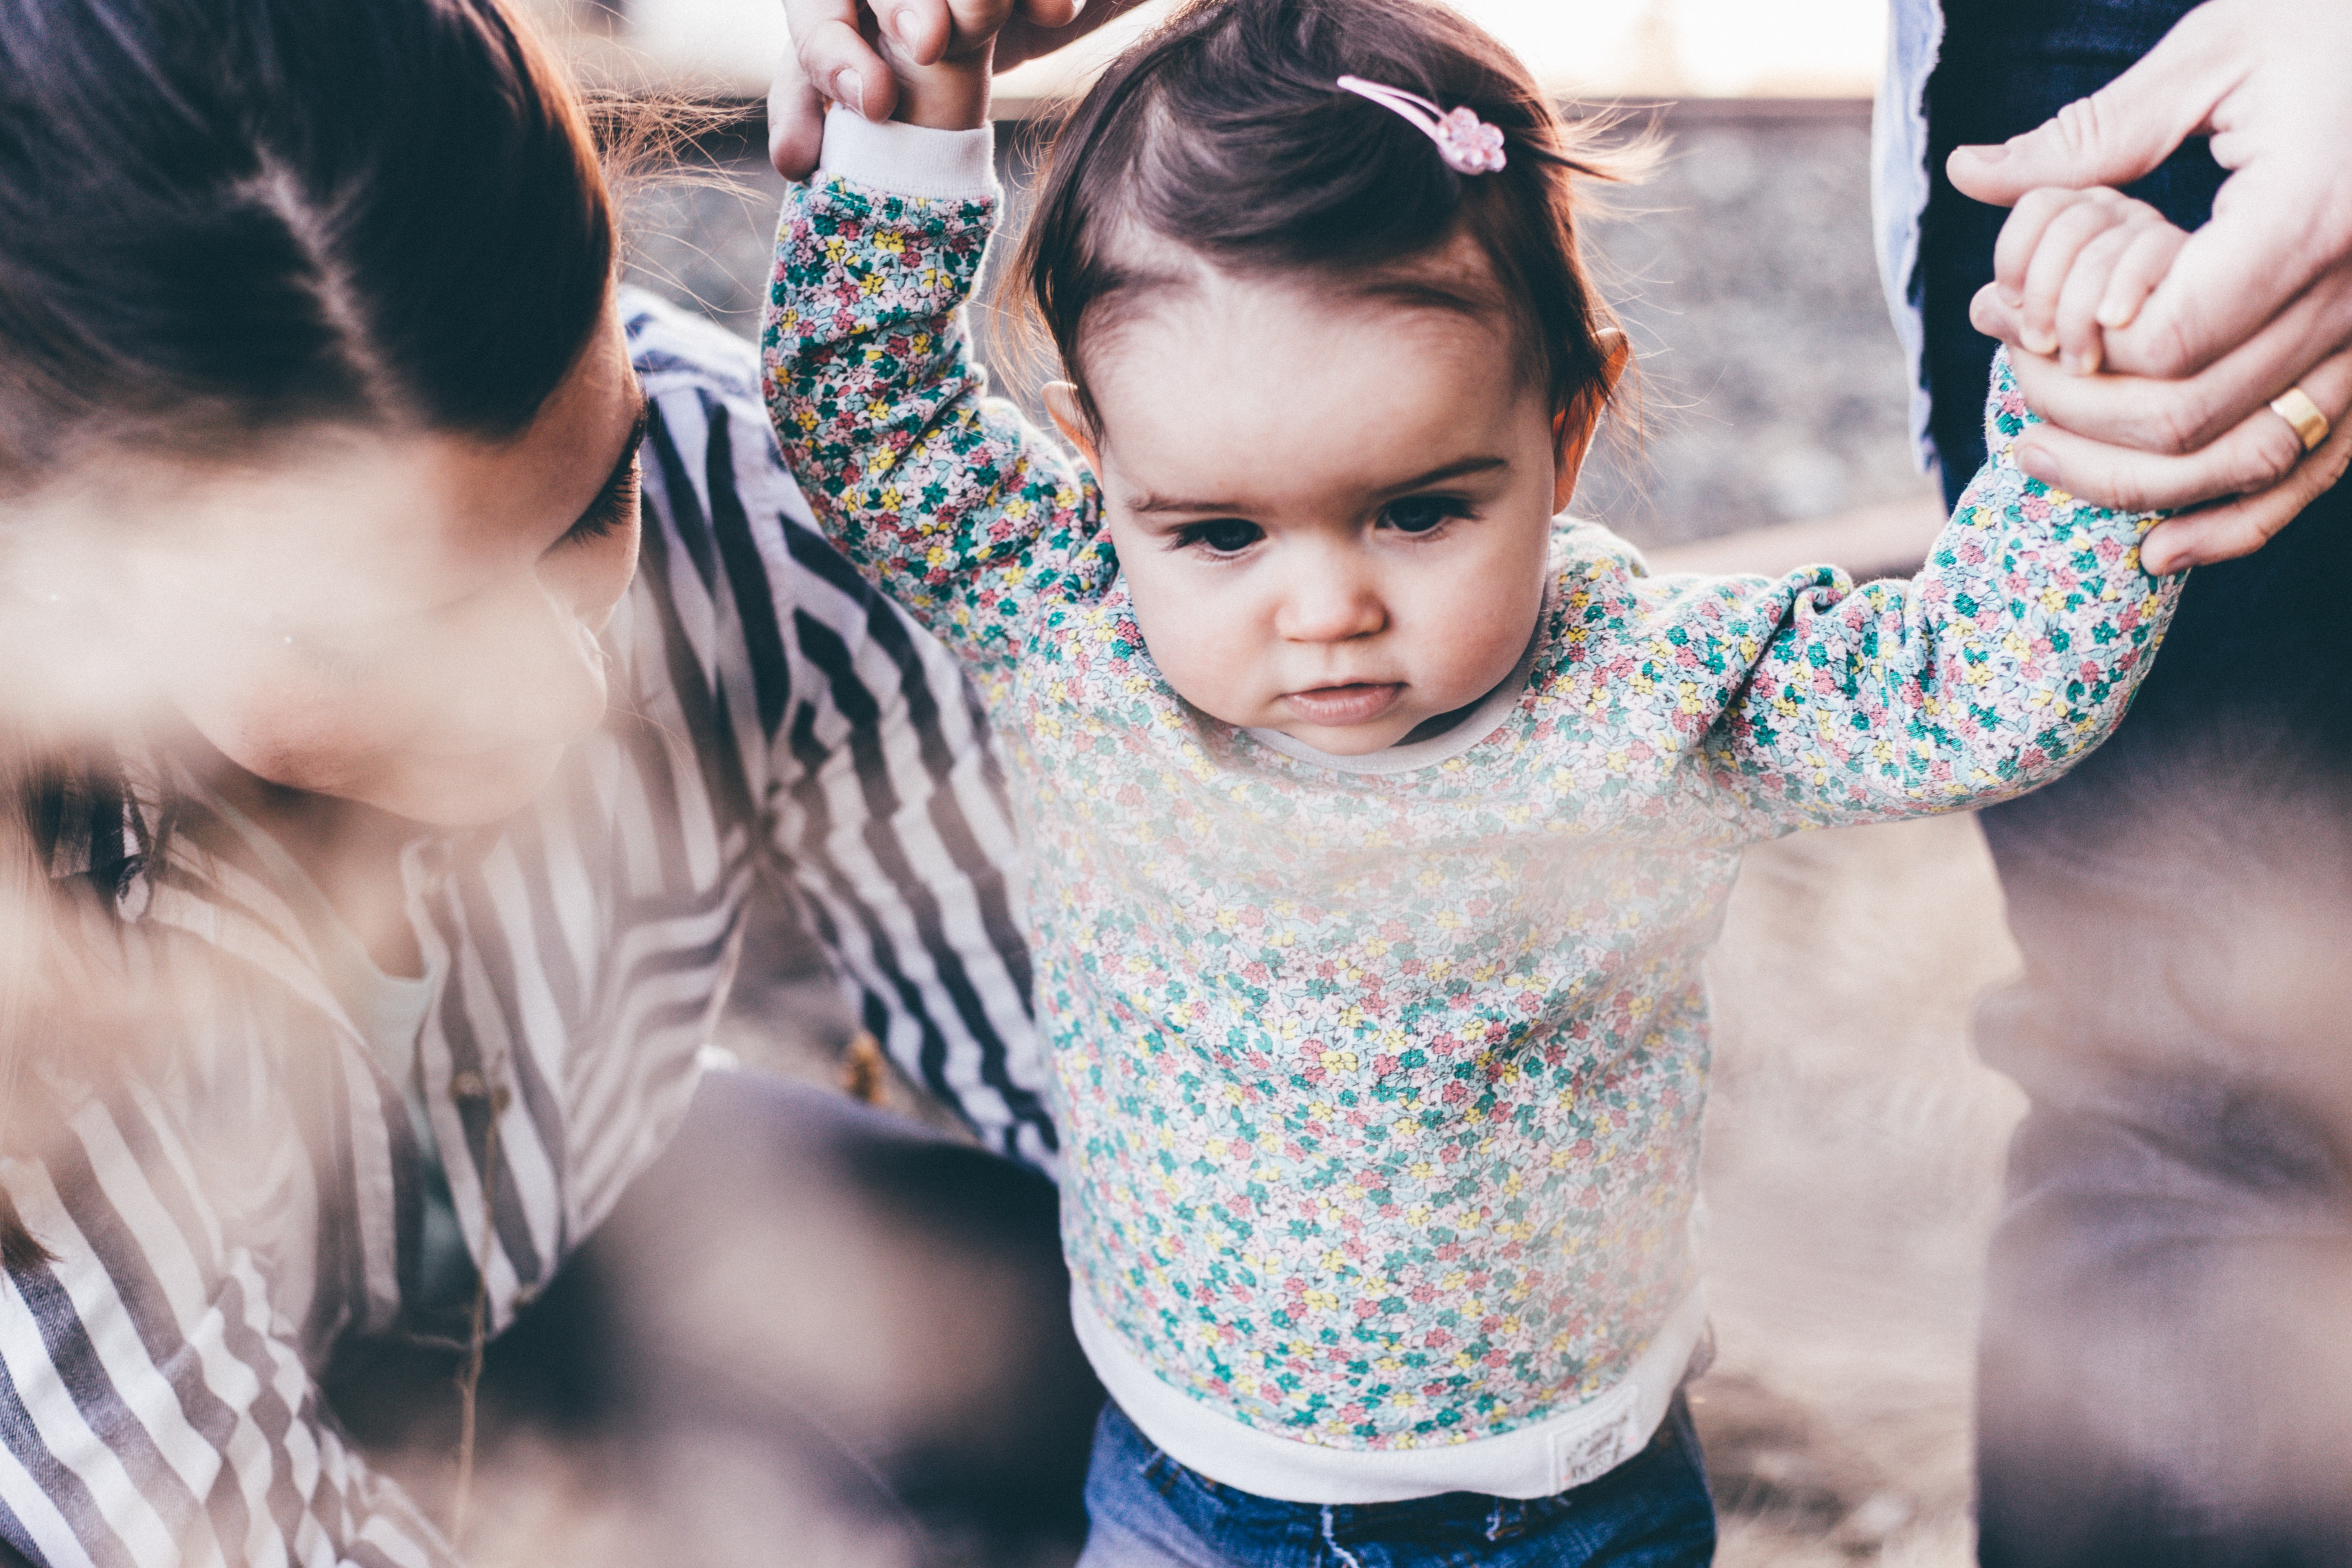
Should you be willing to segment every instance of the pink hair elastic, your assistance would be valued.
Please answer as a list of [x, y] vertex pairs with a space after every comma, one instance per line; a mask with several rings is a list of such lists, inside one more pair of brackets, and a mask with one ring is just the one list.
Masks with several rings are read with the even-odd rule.
[[1500, 172], [1505, 166], [1505, 135], [1499, 128], [1482, 121], [1465, 105], [1444, 112], [1431, 100], [1399, 89], [1346, 74], [1337, 79], [1336, 86], [1390, 110], [1431, 138], [1446, 166], [1465, 175]]

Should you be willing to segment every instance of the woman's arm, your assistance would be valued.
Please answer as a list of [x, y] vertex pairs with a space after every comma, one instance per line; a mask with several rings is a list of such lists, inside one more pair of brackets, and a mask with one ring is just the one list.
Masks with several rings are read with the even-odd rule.
[[47, 1159], [0, 1163], [0, 1178], [52, 1259], [10, 1268], [0, 1306], [0, 1536], [26, 1557], [40, 1563], [296, 1563], [389, 1568], [456, 1568], [456, 1556], [395, 1485], [374, 1475], [326, 1418], [268, 1262], [243, 1245], [199, 1177], [220, 1167], [197, 1156], [154, 1098], [136, 1088], [87, 1101], [64, 1122]]
[[2112, 731], [2146, 671], [2178, 598], [2181, 578], [2150, 579], [2136, 551], [2151, 517], [2105, 510], [2046, 487], [2018, 471], [2009, 449], [2031, 419], [2001, 361], [1987, 406], [1989, 459], [1915, 579], [1853, 585], [1834, 567], [1793, 573], [1782, 579], [1661, 579], [1640, 589], [1663, 626], [1627, 679], [1675, 696], [1669, 721], [1687, 732], [1696, 726], [1710, 786], [1738, 803], [1752, 831], [1771, 832], [1963, 808], [2017, 795], [2053, 777]]
[[812, 184], [793, 189], [784, 207], [763, 348], [767, 402], [788, 462], [825, 532], [864, 572], [971, 663], [992, 705], [1000, 700], [1041, 603], [1098, 595], [1114, 573], [1093, 476], [1004, 400], [987, 397], [985, 374], [970, 362], [961, 311], [995, 216], [987, 133], [870, 124], [836, 111], [829, 124], [824, 165]]
[[868, 1027], [914, 1081], [956, 1110], [990, 1148], [1051, 1170], [1056, 1146], [1028, 1000], [1029, 970], [1013, 888], [1018, 843], [984, 715], [952, 655], [867, 584], [821, 536], [779, 453], [756, 395], [757, 357], [744, 343], [649, 300], [635, 300], [627, 319], [633, 352], [655, 413], [646, 447], [644, 581], [667, 659], [649, 647], [641, 658], [683, 692], [676, 722], [711, 738], [700, 750], [713, 796], [740, 797], [782, 880]]

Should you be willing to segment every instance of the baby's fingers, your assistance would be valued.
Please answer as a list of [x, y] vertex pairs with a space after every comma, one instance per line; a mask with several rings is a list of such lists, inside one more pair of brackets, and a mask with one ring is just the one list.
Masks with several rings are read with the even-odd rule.
[[2021, 303], [2028, 268], [2047, 226], [2061, 215], [2082, 204], [2082, 193], [2063, 189], [2039, 189], [2030, 192], [2017, 203], [1997, 236], [1994, 256], [1994, 283], [2006, 303], [2014, 308]]
[[2124, 198], [2109, 191], [2077, 193], [2080, 198], [2053, 216], [2042, 229], [2026, 267], [2020, 307], [2024, 345], [2030, 352], [2048, 355], [2058, 351], [2057, 312], [2066, 280], [2085, 247], [2122, 223]]
[[2189, 235], [2168, 222], [2160, 221], [2134, 226], [2132, 241], [2117, 261], [2095, 314], [2098, 323], [2104, 329], [2122, 329], [2137, 319], [2139, 310], [2169, 271]]
[[2117, 265], [2134, 243], [2135, 231], [2127, 226], [2110, 227], [2083, 246], [2063, 280], [2055, 312], [2054, 323], [2061, 365], [2071, 374], [2088, 374], [2098, 369], [2104, 353], [2103, 330], [2097, 315]]
[[2099, 370], [2105, 359], [2105, 330], [2127, 324], [2168, 270], [2188, 237], [2152, 211], [2132, 205], [2124, 223], [2097, 236], [2078, 251], [2062, 286], [2055, 320], [2062, 366], [2072, 374], [2087, 374]]

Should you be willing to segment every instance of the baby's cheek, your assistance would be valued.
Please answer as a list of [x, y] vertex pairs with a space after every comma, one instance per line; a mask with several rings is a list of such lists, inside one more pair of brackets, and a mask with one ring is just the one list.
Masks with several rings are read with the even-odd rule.
[[1221, 611], [1213, 595], [1155, 595], [1143, 584], [1129, 583], [1137, 621], [1152, 662], [1161, 678], [1186, 701], [1223, 721], [1244, 725], [1263, 722], [1256, 710], [1265, 699], [1256, 689], [1266, 683], [1246, 627]]

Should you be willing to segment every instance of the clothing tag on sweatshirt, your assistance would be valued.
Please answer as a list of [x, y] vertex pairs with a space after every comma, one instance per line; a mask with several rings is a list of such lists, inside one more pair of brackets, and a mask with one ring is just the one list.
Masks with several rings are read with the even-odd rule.
[[1612, 1470], [1636, 1451], [1640, 1439], [1635, 1430], [1640, 1389], [1628, 1383], [1598, 1398], [1589, 1408], [1590, 1424], [1579, 1422], [1572, 1428], [1553, 1434], [1550, 1438], [1552, 1481], [1555, 1492], [1580, 1487]]

